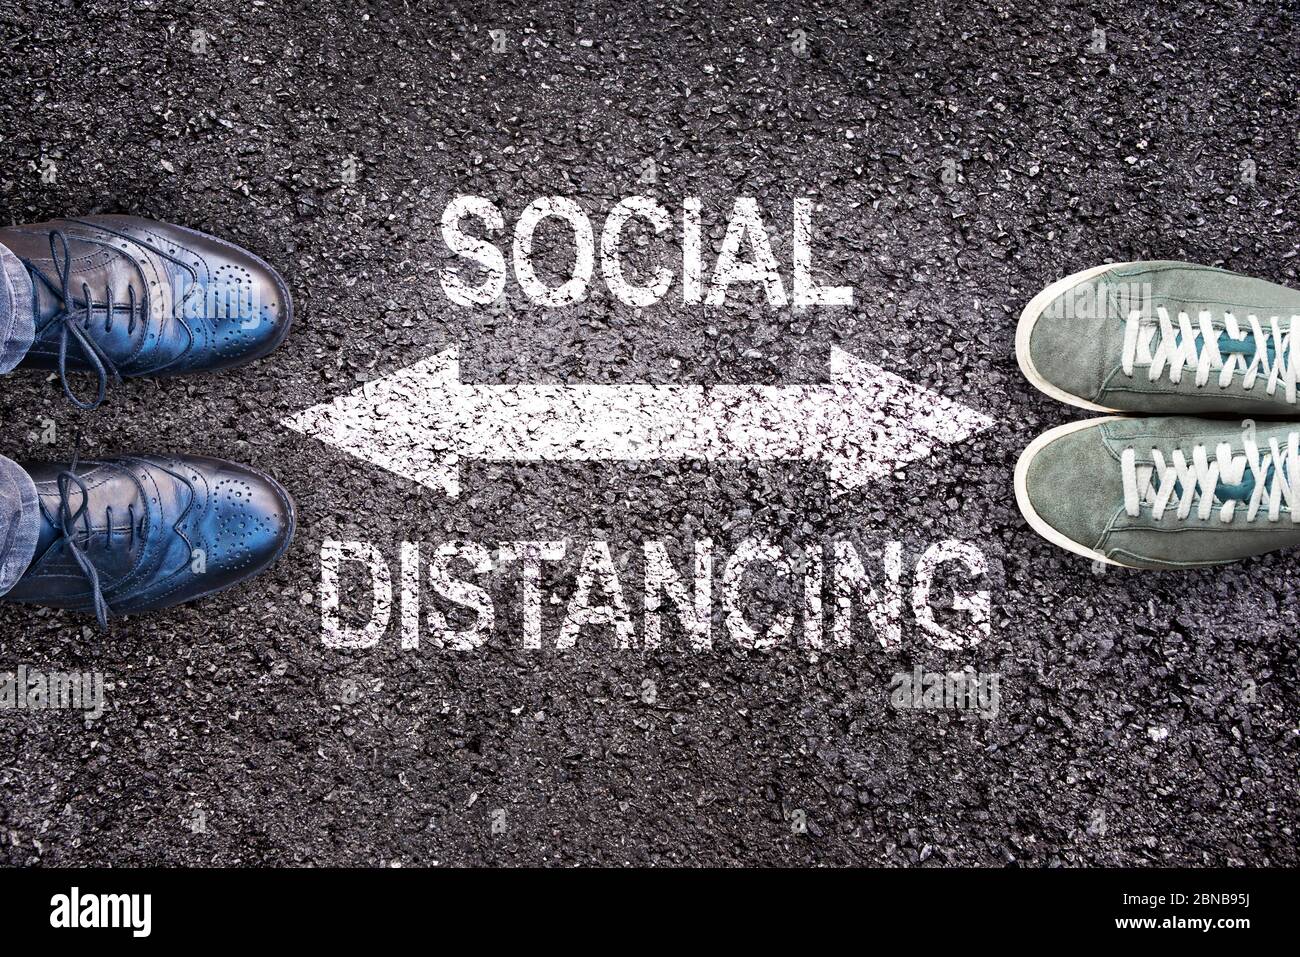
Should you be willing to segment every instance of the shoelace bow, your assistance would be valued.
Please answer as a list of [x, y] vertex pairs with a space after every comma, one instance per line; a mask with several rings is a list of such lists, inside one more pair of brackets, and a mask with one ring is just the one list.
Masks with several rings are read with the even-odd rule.
[[[69, 469], [61, 472], [57, 476], [59, 503], [58, 517], [63, 539], [90, 584], [96, 617], [101, 627], [106, 629], [111, 610], [102, 592], [98, 572], [87, 553], [89, 531], [86, 546], [78, 541], [77, 524], [88, 514], [89, 490], [86, 484], [75, 472], [77, 464], [75, 458]], [[81, 492], [81, 505], [74, 511], [71, 506], [71, 491], [74, 486]]]
[[[1242, 453], [1234, 454], [1229, 443], [1218, 443], [1212, 461], [1203, 445], [1193, 446], [1191, 463], [1180, 448], [1172, 451], [1167, 461], [1161, 450], [1152, 448], [1152, 464], [1137, 464], [1135, 448], [1126, 448], [1121, 454], [1122, 479], [1126, 514], [1137, 518], [1143, 505], [1150, 506], [1152, 518], [1159, 521], [1169, 506], [1176, 501], [1175, 517], [1185, 520], [1196, 503], [1198, 519], [1209, 520], [1217, 504], [1219, 521], [1230, 523], [1239, 507], [1246, 507], [1245, 521], [1251, 522], [1266, 505], [1268, 522], [1278, 522], [1284, 503], [1293, 523], [1300, 523], [1300, 432], [1290, 432], [1283, 447], [1276, 437], [1269, 439], [1267, 451], [1262, 452], [1254, 441], [1244, 441]], [[1240, 496], [1225, 497], [1230, 490]]]
[[[109, 380], [120, 381], [120, 375], [107, 353], [87, 334], [96, 308], [87, 283], [81, 283], [82, 300], [78, 300], [72, 291], [71, 257], [67, 238], [61, 230], [52, 230], [49, 239], [52, 259], [58, 282], [53, 282], [29, 260], [22, 260], [34, 280], [38, 280], [60, 299], [61, 308], [50, 321], [61, 323], [58, 369], [65, 395], [78, 408], [84, 411], [96, 410], [104, 401]], [[74, 339], [98, 379], [96, 397], [88, 402], [82, 400], [73, 392], [66, 367], [69, 338]], [[112, 332], [115, 310], [112, 287], [106, 289], [105, 331]], [[133, 331], [136, 319], [136, 297], [134, 287], [128, 287], [128, 332]]]
[[[89, 540], [91, 535], [88, 522], [89, 506], [89, 490], [85, 482], [77, 473], [79, 451], [67, 470], [60, 472], [56, 478], [59, 495], [58, 521], [63, 540], [90, 584], [96, 617], [101, 627], [107, 629], [109, 616], [113, 612], [103, 594], [98, 572], [89, 555]], [[134, 545], [136, 537], [136, 518], [134, 505], [129, 505], [128, 510], [126, 535], [128, 548]], [[105, 509], [107, 548], [112, 546], [116, 532], [113, 520], [113, 509], [109, 507]], [[81, 505], [74, 510], [71, 504], [71, 494], [74, 487], [81, 493]], [[84, 538], [86, 542], [79, 541], [78, 525], [84, 518], [87, 522]]]
[[[1184, 369], [1196, 369], [1196, 387], [1207, 385], [1212, 370], [1219, 370], [1218, 385], [1225, 389], [1237, 373], [1243, 374], [1243, 389], [1250, 390], [1259, 376], [1266, 377], [1266, 393], [1273, 396], [1279, 383], [1283, 385], [1287, 401], [1294, 404], [1297, 399], [1297, 382], [1300, 378], [1300, 348], [1293, 348], [1293, 330], [1300, 327], [1300, 316], [1292, 316], [1286, 329], [1279, 324], [1280, 316], [1273, 316], [1266, 327], [1256, 315], [1247, 315], [1248, 329], [1244, 329], [1233, 314], [1224, 312], [1222, 330], [1216, 329], [1209, 311], [1200, 311], [1195, 326], [1187, 313], [1179, 312], [1176, 326], [1165, 307], [1157, 307], [1157, 322], [1144, 322], [1141, 310], [1132, 310], [1127, 317], [1121, 363], [1124, 373], [1131, 377], [1137, 364], [1148, 365], [1148, 380], [1155, 381], [1164, 373], [1172, 383], [1180, 382]], [[1253, 358], [1248, 356], [1246, 348], [1234, 348], [1238, 342], [1253, 347]], [[1160, 341], [1152, 347], [1158, 333]], [[1221, 344], [1221, 335], [1228, 339]]]

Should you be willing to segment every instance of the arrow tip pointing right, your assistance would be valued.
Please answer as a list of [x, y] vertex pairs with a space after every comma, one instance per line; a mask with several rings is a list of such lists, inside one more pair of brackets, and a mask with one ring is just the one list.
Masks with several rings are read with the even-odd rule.
[[972, 408], [952, 400], [835, 347], [831, 354], [831, 387], [837, 394], [840, 423], [823, 454], [828, 464], [829, 477], [838, 485], [837, 495], [861, 487], [887, 475], [905, 463], [929, 457], [939, 445], [959, 443], [991, 427], [994, 420]]

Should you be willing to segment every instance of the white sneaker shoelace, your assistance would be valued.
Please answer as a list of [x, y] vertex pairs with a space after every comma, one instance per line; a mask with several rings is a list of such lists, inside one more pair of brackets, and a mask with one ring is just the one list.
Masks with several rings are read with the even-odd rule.
[[[1159, 520], [1174, 502], [1176, 518], [1187, 519], [1195, 503], [1199, 520], [1209, 520], [1217, 505], [1219, 522], [1230, 523], [1239, 508], [1246, 508], [1245, 521], [1250, 522], [1264, 509], [1270, 522], [1278, 522], [1284, 504], [1293, 523], [1300, 523], [1300, 431], [1288, 434], [1285, 447], [1272, 437], [1263, 453], [1252, 440], [1243, 442], [1244, 451], [1234, 455], [1229, 443], [1219, 443], [1211, 460], [1204, 445], [1194, 445], [1190, 463], [1181, 449], [1174, 449], [1167, 460], [1161, 450], [1152, 448], [1152, 464], [1137, 464], [1135, 450], [1130, 447], [1121, 452], [1122, 480], [1126, 515], [1138, 518], [1142, 505], [1150, 506], [1152, 519]], [[1237, 486], [1241, 497], [1224, 497], [1225, 486]]]
[[[1212, 370], [1218, 370], [1218, 386], [1225, 389], [1237, 374], [1242, 374], [1242, 387], [1249, 391], [1260, 377], [1264, 377], [1266, 394], [1274, 395], [1280, 382], [1284, 389], [1286, 400], [1294, 404], [1297, 399], [1297, 382], [1300, 378], [1300, 348], [1292, 349], [1293, 330], [1300, 328], [1300, 316], [1292, 316], [1284, 328], [1278, 315], [1269, 319], [1267, 328], [1256, 315], [1246, 316], [1249, 329], [1244, 329], [1232, 313], [1224, 313], [1222, 329], [1216, 329], [1209, 311], [1201, 311], [1194, 326], [1189, 313], [1179, 312], [1176, 326], [1164, 306], [1156, 309], [1156, 322], [1144, 321], [1141, 310], [1132, 310], [1127, 316], [1121, 363], [1124, 374], [1132, 378], [1136, 366], [1148, 366], [1148, 379], [1154, 382], [1164, 373], [1171, 382], [1179, 383], [1184, 370], [1195, 370], [1197, 388], [1208, 384]], [[1220, 336], [1226, 334], [1229, 344], [1238, 342], [1253, 344], [1253, 357], [1242, 351], [1220, 349]]]

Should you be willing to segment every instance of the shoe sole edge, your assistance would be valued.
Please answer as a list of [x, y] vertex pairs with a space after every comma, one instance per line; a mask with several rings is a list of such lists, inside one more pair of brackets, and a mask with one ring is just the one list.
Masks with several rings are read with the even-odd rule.
[[1115, 268], [1121, 268], [1132, 263], [1108, 263], [1076, 272], [1052, 283], [1032, 298], [1022, 311], [1018, 321], [1015, 342], [1016, 359], [1023, 375], [1036, 389], [1052, 398], [1071, 406], [1095, 412], [1118, 413], [1124, 410], [1103, 406], [1061, 389], [1049, 382], [1038, 372], [1031, 359], [1029, 345], [1033, 328], [1047, 306], [1055, 299], [1070, 288]]
[[1023, 517], [1033, 531], [1051, 544], [1077, 555], [1109, 565], [1126, 568], [1135, 568], [1139, 567], [1120, 562], [1065, 536], [1044, 520], [1033, 507], [1028, 494], [1026, 481], [1028, 469], [1034, 457], [1048, 445], [1064, 436], [1101, 423], [1129, 418], [1122, 415], [1104, 415], [1065, 424], [1054, 428], [1036, 438], [1020, 455], [1014, 471], [1014, 488], [1017, 504]]

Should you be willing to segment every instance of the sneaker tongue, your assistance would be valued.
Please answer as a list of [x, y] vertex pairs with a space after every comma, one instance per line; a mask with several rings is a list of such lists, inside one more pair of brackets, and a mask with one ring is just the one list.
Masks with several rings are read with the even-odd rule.
[[[1248, 362], [1254, 362], [1258, 351], [1253, 336], [1248, 336], [1243, 340], [1232, 339], [1226, 332], [1221, 332], [1218, 341], [1218, 347], [1221, 354], [1239, 354], [1244, 356]], [[1269, 367], [1275, 364], [1275, 346], [1271, 339], [1266, 342], [1266, 356]]]
[[[1248, 469], [1239, 483], [1226, 483], [1221, 480], [1216, 484], [1215, 493], [1215, 501], [1222, 504], [1231, 501], [1237, 501], [1245, 504], [1249, 503], [1256, 489], [1256, 480], [1253, 473]], [[1276, 466], [1270, 465], [1265, 480], [1265, 488], [1269, 487], [1272, 482]], [[1175, 483], [1174, 498], [1180, 498], [1183, 493], [1183, 485], [1180, 481]], [[1284, 468], [1283, 476], [1287, 474]]]
[[[1248, 504], [1255, 492], [1257, 483], [1253, 473], [1248, 468], [1240, 482], [1235, 484], [1228, 484], [1220, 481], [1216, 488], [1216, 500], [1222, 502], [1234, 500]], [[1270, 464], [1264, 480], [1264, 485], [1266, 490], [1272, 487], [1277, 466]], [[1288, 474], [1284, 464], [1282, 474], [1284, 482]]]
[[[1226, 331], [1221, 331], [1216, 342], [1221, 355], [1226, 356], [1231, 354], [1242, 355], [1248, 363], [1253, 362], [1258, 354], [1254, 337], [1249, 335], [1244, 339], [1238, 340], [1231, 337]], [[1270, 339], [1266, 344], [1267, 361], [1270, 366], [1275, 363], [1275, 345]], [[1194, 340], [1195, 351], [1198, 359], [1204, 346], [1202, 333], [1196, 332]], [[1175, 334], [1175, 345], [1180, 347], [1183, 337], [1181, 331]]]
[[[1228, 484], [1221, 481], [1217, 484], [1215, 497], [1217, 502], [1237, 501], [1248, 503], [1254, 492], [1256, 483], [1253, 473], [1247, 471], [1241, 482], [1234, 484]], [[1269, 478], [1271, 479], [1273, 469], [1270, 465]]]

